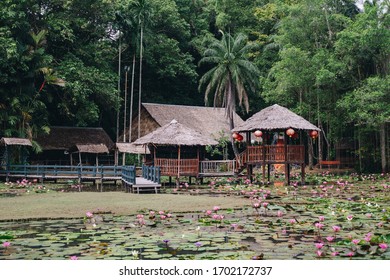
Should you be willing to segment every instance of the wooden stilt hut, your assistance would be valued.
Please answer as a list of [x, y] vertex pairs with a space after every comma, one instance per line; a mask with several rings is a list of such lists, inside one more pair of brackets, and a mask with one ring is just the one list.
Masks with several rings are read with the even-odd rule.
[[11, 159], [12, 147], [20, 147], [22, 148], [18, 155], [19, 159], [19, 163], [23, 164], [27, 164], [26, 163], [27, 156], [23, 148], [26, 147], [32, 147], [32, 143], [29, 139], [21, 138], [6, 138], [4, 137], [0, 139], [0, 146], [4, 146], [4, 151], [2, 157], [1, 155], [1, 160], [0, 167], [5, 167], [6, 171], [6, 179], [8, 182], [8, 176], [11, 164]]
[[149, 149], [146, 145], [145, 147], [135, 145], [132, 143], [121, 142], [117, 142], [116, 144], [115, 155], [115, 165], [118, 165], [119, 161], [119, 155], [120, 153], [125, 154], [140, 154], [144, 155], [144, 162], [148, 162], [150, 153]]
[[161, 167], [161, 175], [166, 176], [175, 177], [178, 184], [180, 176], [191, 176], [198, 177], [200, 160], [204, 157], [205, 151], [205, 146], [210, 145], [218, 145], [217, 141], [193, 129], [179, 123], [175, 120], [172, 120], [171, 122], [157, 129], [153, 132], [140, 138], [133, 143], [136, 145], [147, 145], [153, 157], [153, 165]]
[[311, 141], [318, 136], [321, 130], [300, 116], [281, 106], [276, 104], [262, 110], [254, 115], [242, 124], [235, 127], [232, 132], [241, 133], [245, 133], [247, 137], [247, 148], [240, 156], [239, 162], [241, 163], [241, 168], [247, 168], [248, 176], [252, 178], [252, 170], [254, 165], [262, 165], [263, 179], [265, 181], [266, 165], [268, 168], [268, 182], [270, 179], [270, 171], [272, 166], [281, 164], [284, 168], [285, 178], [285, 184], [290, 184], [290, 168], [293, 163], [301, 166], [301, 182], [304, 183], [305, 173], [305, 147], [303, 144], [303, 136]]
[[82, 165], [82, 159], [81, 154], [94, 154], [95, 156], [95, 165], [98, 166], [99, 164], [99, 154], [108, 154], [109, 150], [106, 145], [102, 144], [77, 144], [71, 148], [69, 152], [71, 157], [71, 164], [73, 161], [73, 154], [78, 154], [79, 165]]

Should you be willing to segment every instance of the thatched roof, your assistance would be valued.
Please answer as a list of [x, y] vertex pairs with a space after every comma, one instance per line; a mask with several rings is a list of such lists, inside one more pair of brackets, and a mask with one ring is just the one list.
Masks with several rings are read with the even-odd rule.
[[106, 132], [102, 128], [80, 127], [58, 127], [54, 126], [50, 128], [50, 134], [41, 136], [35, 140], [39, 143], [43, 150], [68, 150], [76, 145], [97, 145], [104, 144], [107, 148], [111, 150], [114, 146], [113, 142]]
[[[117, 144], [116, 142], [116, 147], [120, 153], [140, 154], [145, 154], [145, 147], [139, 146], [141, 145], [136, 145], [132, 143], [122, 143], [118, 142]], [[150, 154], [150, 151], [148, 147], [146, 147], [146, 154]]]
[[172, 120], [171, 122], [157, 129], [153, 132], [138, 139], [133, 143], [136, 145], [145, 145], [149, 144], [158, 145], [171, 145], [178, 146], [176, 145], [191, 146], [198, 146], [217, 145], [218, 143], [217, 141], [209, 137], [204, 135], [197, 131], [182, 124], [175, 120]]
[[5, 146], [9, 145], [26, 146], [32, 146], [32, 144], [30, 140], [29, 139], [21, 138], [8, 138], [3, 137], [0, 141], [0, 145], [4, 145]]
[[109, 151], [106, 145], [102, 144], [78, 144], [70, 148], [71, 153], [72, 152], [89, 153], [96, 154], [105, 153], [109, 153]]
[[[227, 135], [231, 134], [228, 120], [225, 113], [225, 108], [204, 107], [198, 106], [171, 105], [161, 104], [143, 103], [143, 106], [155, 121], [161, 126], [168, 124], [174, 119], [187, 127], [198, 131], [206, 136], [216, 139], [220, 138], [220, 132], [223, 131]], [[239, 125], [243, 123], [243, 120], [234, 112], [234, 121], [235, 125]]]
[[259, 130], [279, 130], [291, 128], [299, 130], [313, 130], [320, 131], [320, 129], [306, 120], [302, 117], [294, 113], [286, 108], [276, 104], [262, 110], [251, 117], [242, 124], [235, 127], [233, 131], [239, 132]]

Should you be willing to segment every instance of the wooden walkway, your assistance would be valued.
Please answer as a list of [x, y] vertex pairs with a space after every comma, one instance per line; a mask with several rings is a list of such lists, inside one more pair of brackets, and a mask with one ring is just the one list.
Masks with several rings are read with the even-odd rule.
[[0, 166], [0, 176], [7, 180], [12, 179], [26, 178], [27, 179], [35, 179], [43, 183], [45, 181], [70, 180], [74, 180], [80, 183], [84, 181], [94, 181], [97, 186], [100, 182], [100, 191], [103, 191], [103, 181], [121, 181], [125, 188], [126, 192], [139, 193], [149, 191], [159, 192], [161, 186], [160, 181], [160, 169], [153, 167], [142, 167], [142, 177], [136, 177], [136, 166], [66, 166], [44, 165], [11, 165], [9, 166]]
[[150, 180], [146, 179], [142, 177], [136, 177], [136, 181], [135, 184], [131, 185], [130, 185], [126, 188], [127, 190], [127, 192], [137, 193], [138, 194], [141, 192], [153, 191], [157, 194], [161, 187], [161, 185], [160, 183], [156, 183]]

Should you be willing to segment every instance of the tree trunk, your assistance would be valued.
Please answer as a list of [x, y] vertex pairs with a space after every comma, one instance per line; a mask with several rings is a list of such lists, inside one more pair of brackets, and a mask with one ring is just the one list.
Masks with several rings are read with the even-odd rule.
[[133, 108], [134, 90], [134, 83], [135, 67], [136, 57], [134, 51], [133, 58], [132, 73], [131, 90], [130, 104], [129, 121], [129, 133], [128, 131], [129, 137], [129, 142], [132, 142], [132, 120]]
[[[319, 133], [318, 138], [318, 160], [319, 162], [322, 161], [323, 157], [322, 156], [322, 129], [323, 130], [320, 117], [320, 104], [319, 95], [317, 92], [317, 116], [318, 126], [321, 130]], [[329, 161], [329, 158], [328, 159]]]
[[119, 37], [119, 48], [118, 53], [119, 51], [118, 66], [118, 81], [117, 100], [117, 106], [116, 111], [117, 109], [116, 124], [116, 142], [118, 142], [119, 138], [119, 103], [120, 93], [121, 75], [121, 52], [122, 54], [121, 46], [121, 42]]
[[[141, 105], [142, 87], [142, 67], [143, 49], [143, 25], [141, 22], [141, 28], [140, 47], [140, 55], [139, 68], [140, 66], [139, 73], [139, 92], [138, 111], [138, 139], [142, 136], [140, 135], [141, 119]], [[138, 162], [140, 165], [140, 154], [138, 154]]]
[[385, 173], [387, 172], [387, 167], [386, 148], [386, 127], [384, 122], [380, 127], [380, 146], [381, 162], [382, 172]]
[[[239, 152], [237, 146], [235, 142], [235, 138], [234, 140], [231, 132], [230, 134], [230, 140], [232, 144], [233, 151], [236, 159], [237, 160], [239, 165], [241, 165], [240, 159], [239, 156]], [[234, 121], [232, 117], [229, 117], [230, 132], [231, 131], [232, 131], [234, 127]]]
[[308, 153], [309, 165], [309, 169], [312, 170], [313, 168], [313, 143], [311, 138], [309, 136], [308, 139]]

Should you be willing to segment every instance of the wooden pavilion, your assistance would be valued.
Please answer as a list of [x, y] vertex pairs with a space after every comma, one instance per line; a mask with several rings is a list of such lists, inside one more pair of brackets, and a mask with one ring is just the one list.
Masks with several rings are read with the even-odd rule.
[[[110, 158], [107, 154], [107, 149], [109, 151], [113, 150], [115, 145], [103, 128], [99, 127], [70, 127], [52, 126], [50, 129], [50, 133], [46, 135], [41, 135], [36, 139], [35, 139], [42, 148], [42, 153], [35, 155], [32, 159], [35, 163], [44, 164], [72, 165], [77, 162], [80, 162], [80, 157], [74, 158], [75, 153], [81, 152], [86, 154], [84, 157], [85, 161], [95, 161], [94, 156], [87, 155], [90, 154], [100, 155], [100, 162], [106, 164], [113, 163], [113, 158], [110, 162]], [[103, 144], [106, 148], [102, 148]], [[89, 153], [89, 151], [93, 151], [93, 153]]]
[[98, 166], [99, 164], [99, 154], [106, 154], [110, 153], [108, 148], [105, 144], [101, 143], [99, 144], [77, 144], [69, 149], [70, 158], [70, 162], [72, 166], [73, 164], [73, 154], [78, 154], [78, 157], [79, 161], [78, 165], [82, 166], [82, 154], [84, 154], [91, 155], [89, 154], [95, 155], [95, 165]]
[[19, 152], [19, 162], [24, 163], [25, 163], [27, 156], [25, 152], [24, 151], [23, 147], [32, 147], [32, 144], [30, 140], [25, 138], [8, 138], [4, 137], [0, 139], [0, 146], [4, 146], [4, 152], [2, 158], [2, 162], [4, 162], [7, 167], [10, 165], [10, 156], [12, 152], [12, 147], [22, 147], [22, 150], [20, 154]]
[[217, 141], [209, 137], [202, 134], [196, 130], [188, 127], [174, 120], [171, 121], [171, 122], [157, 129], [153, 132], [145, 136], [140, 138], [133, 143], [136, 145], [147, 145], [152, 155], [154, 166], [160, 166], [162, 176], [176, 177], [177, 182], [178, 184], [180, 176], [190, 176], [199, 177], [200, 160], [204, 158], [205, 150], [205, 146], [210, 145], [218, 145]]
[[[301, 181], [304, 185], [305, 177], [305, 147], [302, 140], [304, 136], [304, 132], [308, 132], [310, 137], [316, 137], [321, 130], [300, 116], [281, 106], [276, 104], [262, 110], [254, 115], [242, 124], [235, 127], [232, 132], [241, 133], [245, 133], [247, 138], [247, 149], [240, 154], [239, 163], [242, 169], [246, 168], [248, 172], [248, 177], [252, 178], [253, 168], [256, 165], [262, 165], [263, 179], [265, 181], [266, 165], [268, 172], [268, 182], [270, 178], [271, 165], [285, 168], [284, 169], [286, 185], [290, 185], [290, 168], [292, 164], [298, 164], [301, 168]], [[251, 141], [252, 136], [256, 136], [256, 140]]]

